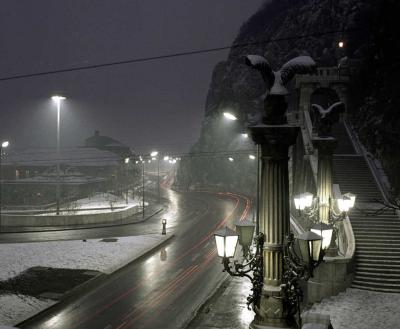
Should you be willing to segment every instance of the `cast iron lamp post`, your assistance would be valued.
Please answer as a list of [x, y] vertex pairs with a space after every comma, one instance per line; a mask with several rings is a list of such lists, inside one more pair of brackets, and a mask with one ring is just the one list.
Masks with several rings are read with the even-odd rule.
[[[247, 303], [248, 307], [252, 304], [253, 310], [259, 308], [260, 297], [263, 285], [263, 257], [264, 233], [259, 233], [254, 239], [257, 248], [253, 254], [251, 250], [251, 244], [253, 239], [254, 229], [254, 224], [247, 222], [239, 222], [235, 224], [236, 226], [236, 232], [226, 227], [214, 233], [218, 256], [222, 258], [222, 263], [226, 272], [232, 276], [247, 277], [253, 285], [252, 292], [247, 298]], [[300, 303], [303, 298], [303, 293], [299, 285], [299, 280], [302, 279], [308, 280], [313, 274], [314, 269], [322, 262], [323, 253], [321, 253], [323, 240], [321, 236], [313, 232], [308, 231], [300, 235], [295, 239], [292, 233], [287, 237], [284, 249], [284, 257], [285, 269], [281, 286], [283, 293], [282, 299], [288, 324], [293, 320], [293, 316], [300, 312]], [[232, 265], [230, 259], [235, 256], [236, 249], [238, 241], [246, 252], [244, 252], [244, 263], [234, 260]]]
[[57, 169], [56, 167], [57, 173], [56, 194], [56, 214], [59, 215], [60, 209], [60, 115], [61, 101], [66, 99], [65, 97], [56, 95], [51, 97], [54, 102], [55, 100], [57, 107]]
[[[250, 249], [251, 241], [253, 240], [254, 224], [250, 223], [246, 223], [244, 224], [236, 224], [236, 227], [239, 234], [227, 227], [217, 231], [214, 233], [218, 256], [222, 258], [222, 263], [226, 272], [231, 276], [246, 277], [250, 280], [253, 286], [252, 291], [253, 293], [247, 297], [247, 302], [248, 308], [252, 304], [254, 310], [257, 306], [258, 308], [263, 284], [263, 255], [264, 235], [260, 232], [254, 239], [257, 248], [253, 254]], [[234, 257], [238, 241], [243, 244], [242, 247], [248, 250], [245, 258], [245, 262], [241, 262], [234, 260], [232, 265], [230, 259]]]
[[1, 219], [2, 213], [1, 215], [2, 199], [2, 163], [3, 149], [8, 147], [9, 145], [9, 141], [2, 141], [0, 145], [0, 233], [1, 231], [1, 224], [2, 224]]

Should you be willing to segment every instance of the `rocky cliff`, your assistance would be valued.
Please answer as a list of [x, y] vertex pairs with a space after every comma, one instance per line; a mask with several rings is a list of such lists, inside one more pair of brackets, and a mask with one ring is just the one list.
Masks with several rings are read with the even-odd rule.
[[[262, 98], [265, 88], [261, 75], [245, 65], [244, 58], [247, 54], [256, 54], [265, 56], [276, 69], [294, 56], [307, 54], [313, 57], [319, 66], [335, 66], [340, 58], [346, 56], [366, 65], [368, 61], [374, 61], [374, 51], [370, 46], [374, 39], [382, 38], [380, 27], [386, 22], [378, 17], [378, 12], [389, 5], [396, 6], [395, 1], [325, 0], [270, 0], [241, 27], [226, 61], [220, 62], [214, 69], [205, 107], [205, 115], [202, 125], [201, 135], [197, 143], [193, 146], [189, 157], [183, 159], [180, 167], [177, 183], [181, 188], [215, 185], [247, 192], [254, 191], [255, 177], [255, 163], [249, 160], [248, 155], [255, 152], [253, 143], [244, 137], [240, 137], [246, 126], [259, 120], [263, 104]], [[356, 83], [352, 87], [358, 90], [352, 100], [355, 116], [363, 112], [367, 120], [376, 120], [376, 113], [375, 95], [381, 93], [375, 88], [357, 88]], [[239, 119], [234, 122], [228, 122], [221, 116], [224, 111], [234, 112]], [[358, 127], [362, 137], [371, 135], [369, 123]], [[368, 67], [356, 77], [356, 81], [362, 80], [365, 85], [369, 81], [363, 75], [368, 75]], [[297, 96], [295, 92], [288, 98], [289, 108], [296, 106]], [[339, 40], [344, 40], [346, 46], [339, 49], [337, 45]], [[368, 106], [368, 116], [363, 109], [363, 106]]]

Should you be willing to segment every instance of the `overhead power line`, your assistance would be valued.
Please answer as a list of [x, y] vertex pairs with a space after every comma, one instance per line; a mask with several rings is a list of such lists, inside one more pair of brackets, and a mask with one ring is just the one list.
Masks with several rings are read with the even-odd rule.
[[266, 44], [275, 42], [279, 42], [295, 40], [313, 37], [318, 37], [326, 35], [341, 34], [341, 35], [361, 30], [353, 28], [354, 29], [338, 30], [334, 30], [322, 32], [291, 36], [279, 38], [273, 38], [263, 41], [259, 41], [232, 45], [213, 48], [201, 49], [155, 56], [149, 57], [144, 57], [125, 60], [103, 63], [59, 69], [32, 73], [15, 75], [3, 77], [0, 77], [0, 81], [4, 81], [21, 79], [41, 76], [58, 74], [79, 71], [96, 69], [116, 66], [128, 64], [140, 63], [165, 59], [177, 57], [188, 56], [221, 51], [225, 50], [245, 47]]

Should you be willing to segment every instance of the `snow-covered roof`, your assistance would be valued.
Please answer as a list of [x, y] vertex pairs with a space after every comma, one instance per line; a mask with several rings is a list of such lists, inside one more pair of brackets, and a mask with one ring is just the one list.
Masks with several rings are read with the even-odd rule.
[[[73, 148], [60, 148], [60, 165], [64, 166], [87, 167], [93, 167], [116, 166], [120, 165], [120, 157], [115, 153], [105, 150], [101, 150], [94, 148], [84, 147], [77, 147]], [[58, 157], [55, 148], [51, 149], [47, 148], [32, 148], [25, 150], [11, 153], [3, 155], [2, 161], [2, 165], [7, 166], [20, 166], [39, 167], [56, 165]]]

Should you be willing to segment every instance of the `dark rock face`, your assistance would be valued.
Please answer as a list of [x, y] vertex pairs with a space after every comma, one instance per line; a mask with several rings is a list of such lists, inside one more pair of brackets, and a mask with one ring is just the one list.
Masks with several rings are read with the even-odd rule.
[[374, 156], [380, 160], [392, 186], [395, 195], [400, 196], [400, 100], [398, 79], [400, 72], [400, 44], [397, 32], [400, 26], [400, 2], [392, 0], [385, 1], [373, 1], [373, 14], [372, 18], [365, 12], [359, 17], [362, 22], [368, 21], [369, 32], [363, 38], [364, 46], [361, 50], [362, 64], [358, 73], [353, 80], [350, 93], [352, 104], [352, 122], [358, 133], [359, 137], [365, 146]]
[[[247, 155], [255, 153], [255, 147], [249, 138], [245, 141], [237, 137], [250, 125], [260, 121], [263, 107], [264, 82], [260, 74], [245, 64], [245, 56], [249, 54], [264, 55], [276, 70], [285, 62], [296, 56], [309, 55], [316, 61], [318, 66], [335, 66], [340, 58], [345, 56], [365, 65], [364, 59], [368, 56], [374, 58], [374, 51], [370, 47], [372, 40], [371, 31], [376, 30], [376, 39], [382, 41], [381, 25], [390, 24], [384, 18], [390, 16], [393, 25], [398, 16], [387, 12], [383, 17], [379, 10], [387, 6], [398, 6], [395, 1], [375, 0], [368, 1], [354, 0], [276, 0], [268, 2], [241, 27], [227, 60], [216, 65], [208, 93], [205, 108], [205, 115], [199, 140], [191, 149], [191, 156], [182, 160], [176, 184], [182, 188], [189, 188], [214, 185], [247, 192], [254, 191], [255, 177], [255, 161], [250, 162]], [[363, 82], [351, 95], [353, 107], [361, 110], [350, 110], [359, 117], [361, 111], [363, 119], [356, 119], [360, 124], [359, 131], [363, 140], [373, 139], [375, 141], [385, 137], [381, 134], [373, 138], [369, 122], [374, 122], [377, 127], [384, 120], [393, 120], [393, 116], [399, 117], [394, 96], [385, 102], [391, 104], [384, 113], [376, 105], [383, 105], [370, 93], [385, 95], [386, 86], [379, 72], [379, 79], [372, 81], [364, 76], [355, 76]], [[235, 112], [239, 119], [234, 122], [228, 122], [222, 118], [222, 113], [227, 110]], [[296, 92], [287, 97], [289, 110], [296, 109], [297, 99]], [[370, 86], [374, 83], [383, 83], [379, 88], [365, 88], [364, 84]], [[336, 46], [339, 40], [344, 40], [346, 47], [341, 49]], [[388, 40], [383, 48], [389, 58]], [[393, 33], [398, 29], [393, 29], [391, 42], [397, 42]], [[371, 74], [370, 69], [365, 68], [363, 75]], [[235, 161], [228, 163], [227, 156], [232, 156]], [[351, 30], [345, 34], [332, 31]], [[399, 140], [398, 134], [390, 137]], [[361, 109], [367, 105], [368, 111]]]

